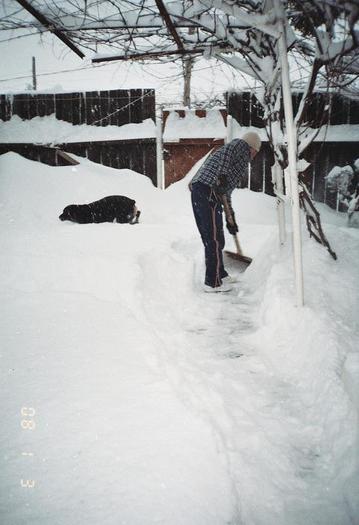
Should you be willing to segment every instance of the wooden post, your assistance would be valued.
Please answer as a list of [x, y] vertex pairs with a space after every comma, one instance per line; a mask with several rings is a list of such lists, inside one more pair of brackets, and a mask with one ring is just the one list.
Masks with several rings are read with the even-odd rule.
[[191, 77], [193, 64], [193, 60], [191, 56], [186, 56], [183, 60], [183, 75], [184, 81], [183, 102], [184, 106], [190, 108], [191, 104]]
[[33, 86], [33, 90], [35, 91], [37, 90], [37, 86], [36, 69], [36, 60], [34, 56], [32, 58], [32, 74]]

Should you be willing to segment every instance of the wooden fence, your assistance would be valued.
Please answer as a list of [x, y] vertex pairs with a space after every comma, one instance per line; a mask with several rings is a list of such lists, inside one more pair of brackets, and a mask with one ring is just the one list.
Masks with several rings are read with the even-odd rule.
[[59, 149], [35, 144], [0, 144], [0, 154], [6, 153], [10, 151], [18, 153], [26, 158], [48, 164], [54, 166], [61, 166], [70, 164], [62, 156], [58, 154], [59, 150], [63, 151], [87, 158], [92, 161], [110, 167], [121, 169], [127, 168], [145, 175], [151, 179], [154, 185], [156, 185], [156, 139], [130, 139], [132, 140], [120, 141], [92, 142], [70, 143], [59, 145]]
[[[24, 93], [13, 95], [0, 95], [0, 119], [5, 121], [16, 115], [25, 120], [55, 114], [57, 119], [66, 121], [76, 125], [83, 124], [101, 126], [119, 126], [130, 123], [140, 123], [146, 119], [151, 118], [155, 121], [155, 91], [150, 89], [134, 89], [132, 90], [119, 90], [48, 94], [44, 93]], [[142, 139], [132, 139], [122, 140], [75, 142], [70, 142], [58, 145], [62, 149], [114, 168], [128, 168], [148, 176], [155, 185], [156, 179], [156, 146], [154, 138]], [[56, 149], [45, 146], [31, 144], [7, 143], [0, 143], [0, 154], [10, 151], [14, 151], [32, 160], [37, 160], [52, 165], [63, 165], [67, 163], [57, 154]]]
[[5, 121], [16, 115], [25, 120], [31, 119], [37, 116], [41, 117], [55, 114], [57, 119], [66, 121], [75, 125], [84, 124], [102, 126], [112, 125], [119, 126], [129, 123], [139, 123], [146, 119], [155, 117], [155, 94], [153, 89], [134, 89], [132, 90], [119, 90], [48, 94], [44, 93], [33, 93], [29, 94], [23, 93], [13, 95], [6, 94], [0, 95], [0, 119]]
[[[317, 93], [313, 99], [304, 117], [311, 127], [316, 128], [322, 124], [324, 108], [327, 103], [331, 103], [331, 109], [329, 113], [329, 124], [333, 126], [344, 124], [357, 126], [358, 132], [356, 141], [326, 142], [313, 142], [304, 153], [304, 158], [311, 163], [303, 175], [305, 181], [315, 200], [325, 203], [332, 207], [336, 207], [336, 194], [327, 191], [325, 177], [331, 170], [335, 166], [353, 165], [354, 161], [359, 157], [359, 100], [332, 93], [328, 98], [326, 94]], [[235, 118], [240, 126], [261, 128], [265, 126], [263, 118], [263, 108], [256, 98], [254, 94], [247, 92], [236, 93], [232, 92], [227, 94], [227, 104], [228, 114]], [[250, 186], [253, 191], [263, 191], [273, 195], [273, 187], [271, 179], [271, 169], [274, 159], [268, 143], [264, 143], [259, 154], [251, 165]], [[298, 108], [302, 95], [302, 93], [293, 93], [293, 103], [294, 115]]]
[[[45, 93], [25, 93], [13, 95], [0, 95], [0, 119], [9, 120], [14, 114], [24, 119], [55, 114], [57, 118], [75, 124], [84, 124], [100, 126], [114, 125], [119, 126], [129, 123], [138, 123], [148, 118], [155, 119], [155, 94], [153, 90], [120, 90], [49, 94]], [[61, 145], [62, 149], [114, 168], [128, 168], [145, 174], [156, 184], [156, 150], [155, 139], [66, 143]], [[305, 179], [315, 199], [333, 206], [337, 197], [327, 191], [324, 178], [335, 165], [340, 166], [350, 164], [359, 156], [359, 131], [357, 142], [313, 142], [307, 150], [304, 156], [311, 164], [304, 174]], [[183, 176], [184, 166], [190, 168], [197, 158], [213, 147], [213, 144], [204, 144], [204, 139], [193, 140], [193, 145], [175, 143], [165, 151], [167, 184], [176, 181]], [[232, 92], [227, 94], [227, 105], [228, 113], [237, 120], [240, 126], [264, 128], [263, 109], [253, 93], [246, 92], [236, 93]], [[274, 194], [271, 179], [271, 167], [273, 163], [273, 157], [268, 143], [264, 143], [260, 152], [252, 164], [250, 174], [250, 188], [255, 191], [264, 191], [269, 194]], [[359, 101], [331, 93], [331, 108], [329, 120], [331, 125], [346, 124], [359, 125]], [[0, 145], [0, 154], [9, 151], [15, 151], [31, 159], [54, 165], [64, 165], [64, 159], [58, 156], [55, 149], [33, 144], [4, 144]], [[319, 93], [313, 100], [308, 111], [311, 127], [319, 126], [327, 99], [325, 94]], [[301, 93], [295, 93], [292, 98], [295, 112], [300, 102]], [[171, 160], [171, 156], [181, 158], [180, 162]], [[182, 161], [184, 156], [187, 164]]]
[[[328, 123], [331, 125], [348, 124], [359, 124], [359, 100], [333, 93], [328, 94], [317, 92], [312, 99], [304, 114], [304, 120], [311, 127], [316, 128], [323, 124], [323, 115], [326, 104], [331, 106]], [[240, 126], [253, 126], [259, 128], [265, 127], [263, 106], [258, 101], [255, 95], [250, 92], [229, 92], [226, 95], [228, 113], [237, 120]], [[302, 97], [302, 93], [293, 93], [292, 99], [294, 115], [296, 113]], [[283, 107], [282, 105], [279, 112], [283, 115]]]

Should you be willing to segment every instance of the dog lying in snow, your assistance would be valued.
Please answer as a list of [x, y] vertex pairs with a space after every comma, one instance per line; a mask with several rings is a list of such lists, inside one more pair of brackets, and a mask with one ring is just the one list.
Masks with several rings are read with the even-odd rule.
[[86, 204], [73, 204], [65, 207], [59, 218], [62, 221], [68, 220], [74, 222], [83, 224], [92, 223], [114, 222], [121, 223], [129, 223], [133, 224], [137, 222], [140, 214], [135, 204], [135, 201], [125, 196], [113, 195], [115, 196], [108, 196], [96, 201]]

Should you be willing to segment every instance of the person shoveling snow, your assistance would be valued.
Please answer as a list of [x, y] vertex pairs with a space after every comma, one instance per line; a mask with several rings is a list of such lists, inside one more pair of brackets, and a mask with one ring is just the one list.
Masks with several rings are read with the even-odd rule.
[[229, 233], [236, 237], [238, 227], [232, 206], [231, 199], [232, 192], [235, 188], [240, 187], [249, 163], [259, 151], [261, 146], [261, 140], [258, 134], [254, 132], [248, 132], [240, 139], [235, 139], [217, 150], [209, 156], [192, 179], [190, 185], [193, 211], [198, 229], [200, 233], [205, 250], [205, 257], [206, 271], [204, 285], [204, 292], [226, 292], [232, 289], [231, 283], [232, 279], [228, 274], [223, 265], [223, 250], [225, 242], [223, 228], [222, 209], [224, 204], [226, 212], [226, 225]]

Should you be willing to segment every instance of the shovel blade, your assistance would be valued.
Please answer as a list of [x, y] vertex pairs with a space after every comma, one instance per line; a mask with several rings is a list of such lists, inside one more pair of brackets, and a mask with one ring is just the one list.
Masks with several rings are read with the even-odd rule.
[[252, 262], [252, 258], [239, 254], [235, 252], [227, 251], [226, 249], [225, 254], [232, 259], [233, 259], [238, 263], [237, 267], [243, 272], [246, 270], [251, 263]]

